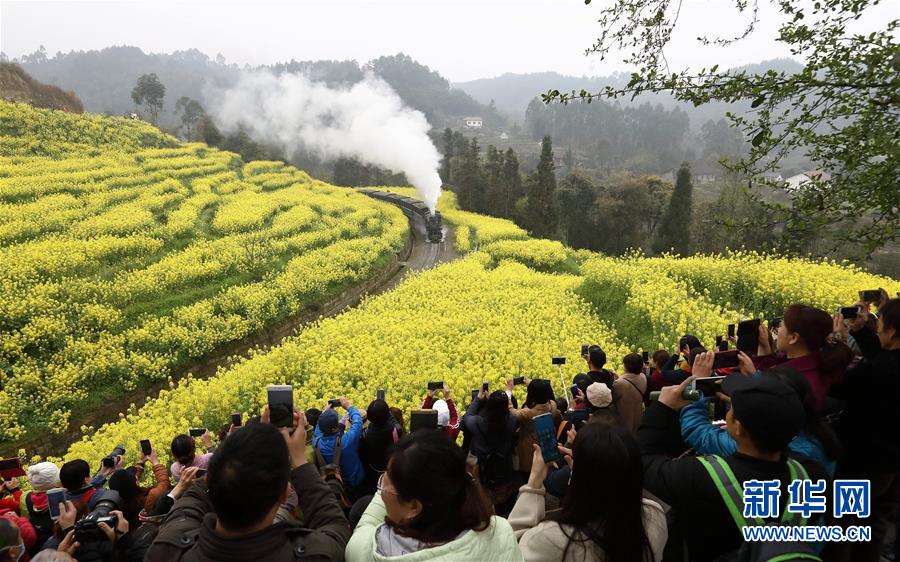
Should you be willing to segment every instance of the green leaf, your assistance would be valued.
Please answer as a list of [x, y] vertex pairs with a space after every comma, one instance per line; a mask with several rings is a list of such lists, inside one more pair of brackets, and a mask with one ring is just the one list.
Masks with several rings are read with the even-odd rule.
[[762, 95], [757, 98], [751, 103], [751, 108], [755, 108], [763, 104], [766, 100], [766, 99], [765, 95]]
[[768, 130], [762, 130], [754, 136], [751, 142], [752, 146], [757, 147], [767, 138], [768, 134]]

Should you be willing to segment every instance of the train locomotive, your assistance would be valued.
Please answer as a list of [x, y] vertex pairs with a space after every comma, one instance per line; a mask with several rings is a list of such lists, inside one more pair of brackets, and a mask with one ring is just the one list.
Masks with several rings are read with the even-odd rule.
[[443, 241], [442, 218], [439, 212], [432, 213], [426, 204], [419, 200], [401, 195], [378, 190], [368, 189], [358, 189], [358, 191], [373, 198], [394, 204], [398, 206], [405, 211], [415, 214], [422, 217], [425, 224], [427, 240], [432, 243], [439, 243]]

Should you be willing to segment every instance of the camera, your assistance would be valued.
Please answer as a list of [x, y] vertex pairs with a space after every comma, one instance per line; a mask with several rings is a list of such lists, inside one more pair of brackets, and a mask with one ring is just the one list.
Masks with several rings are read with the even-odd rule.
[[111, 453], [102, 459], [102, 462], [105, 467], [110, 468], [115, 467], [116, 461], [116, 457], [122, 457], [125, 453], [125, 448], [123, 444], [118, 444]]
[[107, 536], [99, 527], [99, 523], [106, 523], [110, 528], [115, 529], [119, 524], [118, 516], [109, 514], [111, 511], [119, 508], [120, 498], [117, 492], [106, 490], [97, 491], [102, 495], [89, 513], [80, 520], [75, 523], [75, 539], [82, 543], [100, 540], [106, 540]]

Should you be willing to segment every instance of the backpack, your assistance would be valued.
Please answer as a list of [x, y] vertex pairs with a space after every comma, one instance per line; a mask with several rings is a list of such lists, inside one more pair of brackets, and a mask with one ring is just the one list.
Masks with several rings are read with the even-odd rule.
[[32, 498], [32, 492], [25, 495], [25, 503], [28, 514], [28, 518], [35, 530], [37, 535], [37, 545], [41, 545], [53, 534], [53, 522], [48, 508], [39, 510], [35, 508]]
[[341, 448], [341, 436], [338, 434], [335, 443], [332, 463], [326, 463], [324, 457], [321, 452], [321, 438], [317, 441], [314, 449], [316, 464], [321, 477], [332, 490], [342, 509], [345, 511], [349, 510], [352, 505], [346, 492], [340, 468]]
[[[499, 447], [492, 447], [487, 454], [476, 455], [478, 462], [478, 473], [481, 483], [489, 487], [508, 481], [512, 473], [510, 460], [512, 455], [498, 451]], [[492, 446], [491, 440], [479, 426], [478, 431], [484, 436], [488, 444]], [[499, 445], [503, 446], [502, 441]]]
[[[767, 541], [745, 542], [737, 550], [721, 559], [742, 562], [787, 562], [811, 560], [822, 562], [810, 543], [798, 541], [777, 542]], [[732, 517], [739, 529], [749, 525], [744, 516], [743, 488], [724, 459], [717, 455], [707, 455], [702, 457], [697, 457], [712, 479]], [[798, 514], [785, 510], [780, 520], [767, 522], [759, 518], [754, 518], [749, 522], [758, 526], [805, 526], [808, 522]], [[791, 481], [798, 479], [809, 480], [807, 472], [799, 462], [789, 458], [787, 463]]]

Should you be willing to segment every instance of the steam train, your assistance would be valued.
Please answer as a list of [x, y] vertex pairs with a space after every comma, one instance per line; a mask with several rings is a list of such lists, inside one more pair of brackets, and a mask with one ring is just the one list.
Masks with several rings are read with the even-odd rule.
[[443, 240], [442, 223], [441, 213], [437, 212], [432, 213], [426, 204], [419, 200], [401, 195], [370, 189], [358, 189], [358, 191], [373, 198], [394, 204], [398, 206], [405, 211], [421, 216], [424, 221], [426, 229], [426, 237], [429, 242], [435, 243], [439, 243]]

